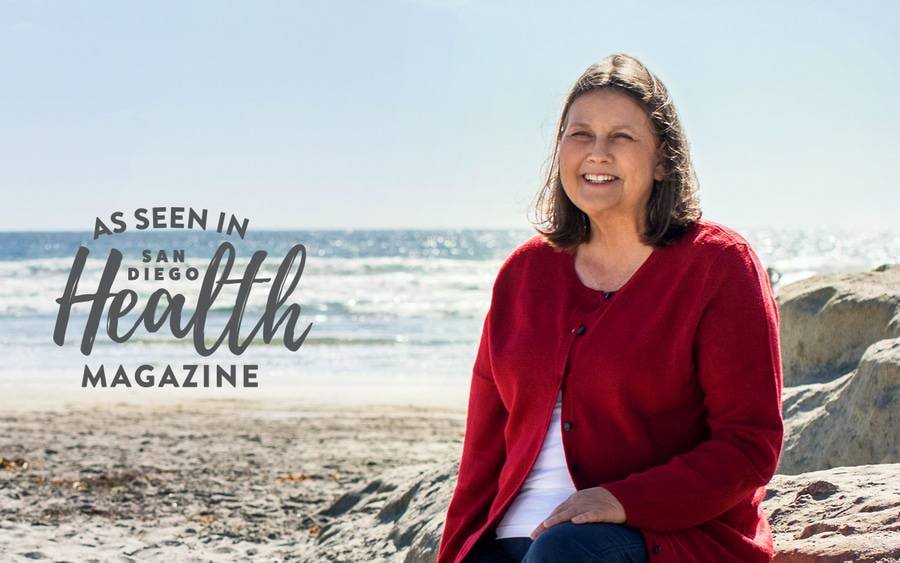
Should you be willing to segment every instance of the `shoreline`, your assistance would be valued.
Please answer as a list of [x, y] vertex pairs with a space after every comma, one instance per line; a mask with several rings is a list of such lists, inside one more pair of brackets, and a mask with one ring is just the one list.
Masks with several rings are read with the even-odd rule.
[[259, 387], [207, 387], [185, 388], [159, 387], [81, 387], [73, 383], [64, 386], [56, 379], [14, 379], [0, 372], [0, 413], [25, 413], [39, 411], [53, 411], [66, 412], [71, 409], [100, 408], [122, 405], [165, 407], [175, 405], [203, 404], [210, 401], [231, 402], [252, 409], [257, 405], [264, 405], [268, 408], [325, 408], [332, 405], [340, 405], [350, 409], [391, 407], [396, 408], [424, 408], [451, 413], [465, 413], [470, 383], [469, 378], [416, 378], [405, 376], [374, 378], [338, 376], [330, 377], [313, 376], [299, 377], [289, 385], [282, 381], [265, 380]]

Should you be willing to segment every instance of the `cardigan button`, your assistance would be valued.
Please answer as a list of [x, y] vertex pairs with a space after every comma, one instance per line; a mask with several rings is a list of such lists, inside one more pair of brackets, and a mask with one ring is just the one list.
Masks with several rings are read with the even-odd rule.
[[582, 325], [583, 326], [579, 326], [575, 332], [578, 335], [582, 335], [584, 334], [586, 330], [584, 326]]
[[563, 428], [567, 432], [571, 430], [572, 426], [570, 422], [569, 423], [568, 421], [564, 423]]
[[578, 470], [578, 465], [577, 463], [573, 463], [572, 462], [571, 467], [572, 472], [577, 472]]
[[662, 547], [659, 545], [654, 545], [654, 553], [659, 553], [662, 551]]

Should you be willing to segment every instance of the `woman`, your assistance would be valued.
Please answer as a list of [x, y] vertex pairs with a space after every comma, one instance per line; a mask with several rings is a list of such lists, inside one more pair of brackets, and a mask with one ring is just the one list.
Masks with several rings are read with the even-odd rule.
[[702, 218], [696, 195], [696, 180], [681, 124], [664, 85], [634, 57], [616, 53], [587, 69], [566, 98], [547, 181], [537, 201], [544, 229], [509, 255], [497, 275], [472, 376], [467, 424], [457, 483], [446, 517], [437, 561], [553, 561], [761, 562], [773, 559], [771, 531], [760, 504], [779, 460], [783, 437], [781, 406], [782, 378], [777, 309], [764, 267], [746, 240], [729, 228]]

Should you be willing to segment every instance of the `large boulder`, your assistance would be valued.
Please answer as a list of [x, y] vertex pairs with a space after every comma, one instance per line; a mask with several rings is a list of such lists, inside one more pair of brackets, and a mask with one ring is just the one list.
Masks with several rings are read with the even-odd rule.
[[865, 273], [816, 276], [784, 287], [778, 292], [785, 385], [783, 396], [783, 410], [785, 421], [785, 443], [777, 473], [793, 474], [850, 465], [899, 462], [900, 456], [900, 337], [900, 266], [884, 266]]
[[781, 320], [781, 339], [785, 386], [790, 386], [831, 381], [855, 369], [867, 348], [875, 342], [900, 336], [900, 265], [885, 265], [868, 272], [818, 275], [778, 288], [777, 299]]
[[785, 390], [783, 402], [785, 422], [785, 442], [777, 473], [794, 474], [840, 466], [900, 462], [900, 338], [877, 341], [868, 347], [855, 370], [830, 382], [799, 386]]

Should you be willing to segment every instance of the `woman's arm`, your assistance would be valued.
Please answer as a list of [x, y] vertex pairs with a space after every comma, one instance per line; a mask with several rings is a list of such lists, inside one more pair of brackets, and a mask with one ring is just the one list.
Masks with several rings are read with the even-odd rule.
[[492, 499], [497, 493], [499, 474], [505, 460], [504, 430], [506, 423], [507, 411], [501, 400], [493, 379], [490, 357], [490, 310], [485, 319], [480, 345], [473, 370], [470, 387], [466, 428], [463, 449], [456, 486], [447, 512], [439, 550], [438, 563], [448, 563], [453, 561], [469, 534], [485, 522]]
[[778, 312], [766, 273], [752, 249], [747, 244], [739, 243], [722, 250], [710, 269], [705, 287], [710, 296], [699, 323], [694, 348], [696, 374], [703, 391], [711, 437], [690, 451], [676, 456], [666, 463], [602, 486], [611, 492], [625, 508], [627, 525], [651, 530], [668, 531], [690, 527], [715, 518], [768, 482], [777, 467], [783, 441], [783, 422], [781, 410], [782, 371], [780, 349]]

